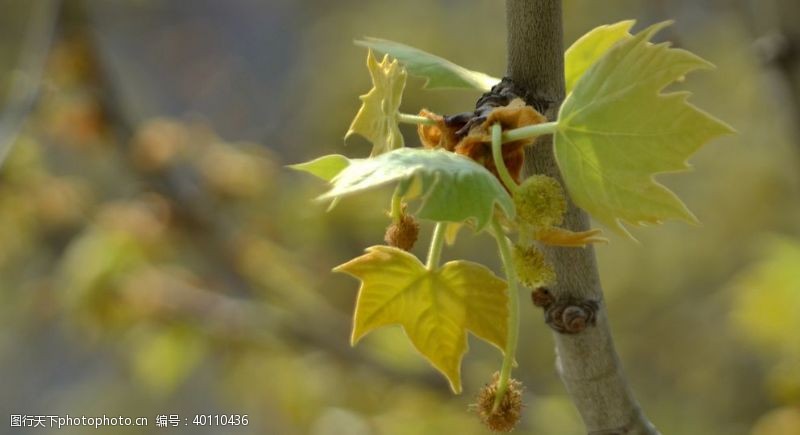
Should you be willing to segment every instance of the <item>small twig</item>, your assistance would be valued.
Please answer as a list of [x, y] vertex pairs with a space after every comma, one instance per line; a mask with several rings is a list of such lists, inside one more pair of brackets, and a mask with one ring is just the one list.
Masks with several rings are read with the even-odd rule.
[[9, 153], [28, 115], [31, 111], [38, 96], [47, 59], [55, 32], [60, 4], [59, 0], [42, 0], [31, 3], [33, 9], [24, 45], [21, 50], [22, 55], [19, 70], [15, 75], [9, 87], [11, 91], [6, 100], [5, 107], [0, 116], [0, 166]]

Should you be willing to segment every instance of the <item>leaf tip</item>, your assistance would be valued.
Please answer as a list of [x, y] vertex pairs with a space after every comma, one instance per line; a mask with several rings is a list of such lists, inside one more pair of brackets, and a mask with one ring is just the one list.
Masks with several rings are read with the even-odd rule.
[[350, 345], [351, 347], [355, 347], [365, 335], [366, 334], [358, 330], [356, 325], [354, 324], [350, 339]]

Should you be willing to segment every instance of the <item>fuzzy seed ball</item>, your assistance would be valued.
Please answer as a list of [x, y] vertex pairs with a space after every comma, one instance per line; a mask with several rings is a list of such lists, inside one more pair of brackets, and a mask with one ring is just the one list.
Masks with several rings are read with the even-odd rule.
[[418, 237], [419, 231], [419, 225], [412, 215], [403, 214], [398, 222], [394, 222], [388, 227], [387, 227], [384, 239], [388, 245], [408, 251], [413, 247]]
[[530, 226], [536, 229], [544, 229], [561, 224], [566, 210], [566, 198], [560, 184], [553, 178], [543, 175], [535, 175], [526, 179], [520, 186], [514, 197], [517, 214], [517, 218], [521, 224]]
[[526, 286], [530, 288], [536, 288], [544, 286], [549, 286], [555, 283], [556, 279], [556, 275], [552, 266], [546, 259], [543, 253], [534, 246], [527, 246], [515, 245], [513, 252], [513, 264], [519, 280]]
[[512, 431], [521, 418], [521, 413], [523, 405], [522, 400], [522, 385], [518, 380], [510, 379], [507, 390], [503, 397], [497, 410], [492, 412], [497, 390], [499, 375], [495, 372], [493, 382], [484, 386], [478, 394], [476, 402], [473, 407], [477, 412], [482, 422], [491, 430], [497, 432], [508, 432]]

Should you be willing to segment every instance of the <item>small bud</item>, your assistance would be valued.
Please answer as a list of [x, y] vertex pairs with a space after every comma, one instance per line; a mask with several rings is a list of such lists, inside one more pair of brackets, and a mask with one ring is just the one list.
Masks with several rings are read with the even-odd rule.
[[529, 288], [537, 288], [554, 284], [556, 280], [556, 274], [551, 264], [545, 258], [544, 254], [534, 246], [527, 246], [515, 245], [513, 252], [513, 265], [518, 277], [519, 281]]
[[595, 325], [599, 303], [595, 300], [583, 300], [563, 301], [554, 304], [547, 308], [545, 312], [545, 321], [551, 328], [557, 332], [565, 334], [576, 334], [582, 332], [589, 326]]
[[553, 304], [555, 299], [551, 292], [545, 287], [539, 287], [532, 291], [531, 296], [532, 301], [533, 305], [542, 308], [546, 308]]
[[403, 213], [398, 221], [393, 223], [387, 228], [384, 239], [388, 245], [408, 251], [413, 247], [418, 237], [419, 231], [419, 225], [412, 215], [408, 215]]
[[517, 218], [521, 224], [533, 227], [535, 229], [545, 229], [562, 224], [564, 214], [566, 210], [566, 198], [560, 184], [553, 178], [543, 175], [535, 175], [526, 179], [520, 186], [514, 197], [515, 206], [517, 211]]
[[471, 407], [477, 411], [482, 422], [491, 430], [497, 432], [508, 432], [512, 431], [520, 419], [523, 405], [522, 400], [522, 383], [516, 380], [510, 378], [507, 390], [496, 411], [492, 412], [497, 392], [499, 374], [495, 372], [493, 381], [482, 388], [477, 397], [476, 403]]

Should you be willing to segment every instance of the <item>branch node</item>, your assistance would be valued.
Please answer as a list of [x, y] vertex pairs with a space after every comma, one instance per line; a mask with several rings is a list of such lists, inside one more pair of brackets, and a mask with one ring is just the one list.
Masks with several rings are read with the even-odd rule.
[[[599, 308], [599, 304], [596, 300], [584, 299], [565, 298], [560, 300], [557, 299], [548, 305], [543, 307], [545, 310], [545, 321], [554, 331], [564, 334], [576, 334], [584, 331], [587, 327], [595, 325], [597, 312]], [[546, 300], [542, 292], [538, 292], [539, 297], [539, 301]]]

